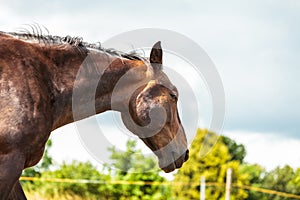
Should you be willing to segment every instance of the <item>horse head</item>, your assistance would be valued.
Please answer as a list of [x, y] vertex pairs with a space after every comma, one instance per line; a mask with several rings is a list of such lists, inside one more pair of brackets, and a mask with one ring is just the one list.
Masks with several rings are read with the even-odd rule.
[[126, 127], [135, 134], [152, 150], [159, 160], [159, 167], [166, 172], [170, 172], [181, 167], [184, 162], [189, 158], [189, 151], [187, 145], [187, 141], [183, 127], [177, 110], [178, 92], [177, 88], [173, 85], [166, 75], [162, 70], [162, 58], [163, 54], [160, 43], [159, 41], [152, 48], [150, 56], [150, 63], [152, 71], [152, 76], [134, 91], [129, 100], [129, 113], [122, 112], [122, 119]]

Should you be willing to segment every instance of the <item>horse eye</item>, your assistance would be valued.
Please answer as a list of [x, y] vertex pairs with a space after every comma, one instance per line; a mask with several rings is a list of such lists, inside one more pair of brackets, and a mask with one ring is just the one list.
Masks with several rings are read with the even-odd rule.
[[172, 93], [170, 93], [170, 97], [175, 101], [177, 101], [177, 99], [178, 99], [176, 94]]

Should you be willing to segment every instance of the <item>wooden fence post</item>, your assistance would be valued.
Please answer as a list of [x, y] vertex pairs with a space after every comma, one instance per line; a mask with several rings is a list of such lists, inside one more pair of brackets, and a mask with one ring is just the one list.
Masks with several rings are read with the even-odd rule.
[[230, 168], [227, 169], [226, 183], [226, 187], [225, 200], [230, 200], [230, 195], [231, 183], [232, 169]]
[[205, 183], [205, 176], [201, 176], [200, 183], [200, 200], [205, 200], [205, 186], [206, 188]]

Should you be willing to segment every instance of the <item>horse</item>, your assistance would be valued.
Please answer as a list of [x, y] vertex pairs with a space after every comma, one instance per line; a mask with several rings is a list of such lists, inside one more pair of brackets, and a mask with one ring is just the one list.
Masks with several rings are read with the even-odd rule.
[[[186, 136], [177, 109], [178, 91], [163, 71], [162, 66], [163, 51], [160, 42], [155, 43], [151, 50], [150, 57], [146, 58], [135, 53], [127, 53], [101, 47], [101, 45], [84, 42], [81, 38], [68, 36], [64, 37], [54, 36], [48, 34], [5, 32], [0, 32], [0, 183], [0, 199], [27, 199], [19, 181], [23, 169], [36, 165], [42, 157], [46, 143], [52, 131], [67, 124], [110, 110], [120, 112], [124, 124], [131, 132], [139, 137], [154, 153], [157, 157], [159, 166], [163, 171], [167, 173], [181, 167], [188, 158], [189, 154]], [[96, 84], [94, 95], [85, 94], [92, 86]], [[88, 102], [93, 102], [94, 113], [86, 109]], [[76, 99], [77, 103], [74, 107], [74, 90], [78, 95]], [[127, 81], [118, 84], [125, 75]], [[87, 66], [82, 67], [83, 63], [89, 59]]]

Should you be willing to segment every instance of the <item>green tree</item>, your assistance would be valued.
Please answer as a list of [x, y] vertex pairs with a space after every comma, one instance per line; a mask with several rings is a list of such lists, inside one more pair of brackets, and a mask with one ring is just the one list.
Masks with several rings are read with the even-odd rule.
[[246, 150], [243, 144], [238, 144], [233, 140], [230, 138], [225, 136], [221, 136], [220, 139], [227, 147], [229, 151], [230, 156], [231, 156], [230, 160], [235, 161], [240, 161], [238, 162], [243, 163], [243, 161], [246, 155]]
[[[199, 199], [200, 181], [200, 176], [205, 176], [207, 182], [213, 182], [215, 186], [206, 188], [206, 195], [207, 199], [220, 199], [224, 198], [226, 175], [226, 170], [231, 167], [233, 171], [232, 176], [232, 182], [236, 184], [243, 184], [247, 181], [245, 176], [239, 173], [240, 160], [232, 160], [232, 156], [230, 155], [228, 147], [220, 139], [212, 148], [212, 144], [216, 141], [219, 136], [212, 132], [205, 130], [198, 129], [196, 136], [190, 148], [190, 157], [189, 159], [178, 172], [175, 176], [174, 182], [178, 182], [189, 183], [187, 184], [182, 184], [174, 188], [174, 194], [176, 197], [176, 199]], [[247, 195], [245, 191], [240, 189], [234, 188], [232, 192], [233, 199], [246, 199]], [[201, 148], [211, 148], [210, 152], [203, 158], [199, 153]]]
[[300, 195], [300, 168], [298, 168], [295, 172], [293, 178], [289, 181], [288, 186], [287, 185], [289, 191], [294, 194], [299, 195]]
[[82, 162], [74, 161], [70, 164], [63, 163], [58, 170], [52, 171], [43, 172], [41, 178], [47, 178], [71, 180], [87, 180], [92, 181], [94, 180], [99, 181], [103, 181], [103, 184], [88, 183], [82, 182], [84, 183], [61, 182], [63, 183], [57, 182], [59, 183], [53, 182], [45, 182], [40, 185], [40, 191], [46, 196], [56, 197], [63, 194], [66, 195], [71, 195], [78, 196], [82, 198], [90, 198], [94, 197], [95, 198], [100, 196], [104, 199], [108, 198], [109, 194], [108, 189], [105, 183], [107, 181], [110, 179], [109, 175], [100, 174], [96, 168], [92, 164], [88, 162]]
[[[263, 179], [266, 173], [266, 170], [261, 166], [257, 164], [250, 164], [246, 163], [242, 165], [241, 165], [239, 170], [240, 174], [243, 174], [247, 180], [246, 184], [249, 185], [260, 188], [262, 187]], [[248, 193], [248, 195], [247, 200], [268, 200], [267, 196], [265, 194], [258, 192], [249, 190]]]
[[[147, 184], [153, 182], [162, 182], [166, 180], [160, 176], [160, 170], [157, 165], [157, 161], [151, 157], [147, 157], [143, 155], [141, 151], [136, 149], [136, 141], [128, 140], [126, 146], [126, 151], [122, 152], [118, 151], [114, 148], [108, 149], [112, 152], [111, 159], [113, 163], [110, 167], [111, 171], [110, 172], [111, 176], [116, 180], [121, 180], [125, 181], [129, 184], [116, 185], [110, 188], [113, 194], [116, 199], [130, 199], [134, 200], [143, 199], [147, 200], [156, 199], [168, 199], [170, 192], [166, 186], [155, 185]], [[144, 184], [130, 184], [132, 182], [138, 182], [136, 181], [144, 182]]]
[[[263, 180], [262, 185], [263, 188], [271, 189], [272, 190], [284, 192], [289, 193], [293, 193], [292, 184], [291, 184], [296, 178], [294, 170], [290, 166], [286, 165], [287, 166], [281, 167], [283, 168], [277, 167], [273, 170], [267, 173]], [[274, 195], [268, 195], [268, 199], [277, 200], [288, 200], [291, 198], [282, 197]]]

